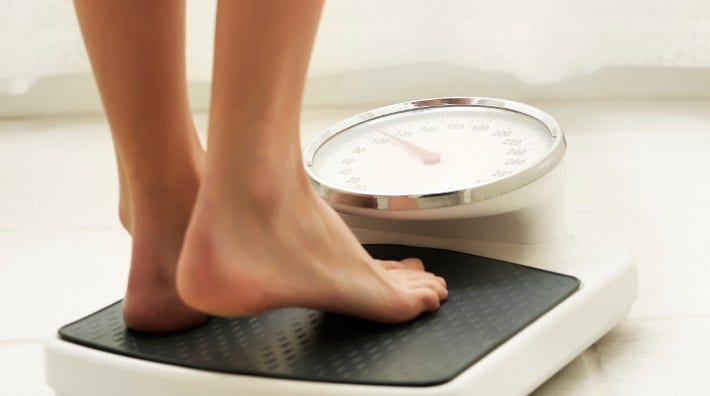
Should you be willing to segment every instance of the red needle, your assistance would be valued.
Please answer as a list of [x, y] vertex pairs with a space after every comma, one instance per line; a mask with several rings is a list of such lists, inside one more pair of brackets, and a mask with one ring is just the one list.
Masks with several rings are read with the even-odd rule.
[[429, 151], [421, 147], [410, 142], [390, 134], [382, 130], [378, 129], [378, 133], [379, 132], [391, 140], [409, 149], [417, 155], [422, 159], [424, 163], [430, 164], [437, 163], [441, 160], [441, 153]]

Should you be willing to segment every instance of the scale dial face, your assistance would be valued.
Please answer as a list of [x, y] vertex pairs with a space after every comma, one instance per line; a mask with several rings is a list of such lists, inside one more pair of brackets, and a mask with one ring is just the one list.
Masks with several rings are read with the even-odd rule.
[[[404, 103], [373, 110], [345, 120], [326, 130], [309, 145], [305, 152], [306, 169], [318, 190], [326, 199], [337, 198], [342, 203], [384, 209], [397, 209], [388, 202], [406, 197], [414, 201], [415, 205], [404, 205], [409, 209], [433, 208], [468, 203], [509, 192], [535, 180], [551, 170], [564, 155], [564, 139], [558, 124], [552, 117], [530, 106], [503, 100], [480, 98], [443, 98]], [[347, 199], [349, 195], [353, 198], [371, 197], [375, 200]]]

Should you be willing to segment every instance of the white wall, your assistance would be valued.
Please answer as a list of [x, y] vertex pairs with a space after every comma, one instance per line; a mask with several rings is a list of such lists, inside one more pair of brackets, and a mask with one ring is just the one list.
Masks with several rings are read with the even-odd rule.
[[[307, 106], [376, 104], [416, 98], [447, 95], [491, 96], [519, 98], [710, 98], [710, 2], [658, 0], [637, 1], [581, 0], [576, 1], [550, 0], [491, 1], [487, 0], [421, 0], [357, 1], [331, 0], [326, 4], [312, 60], [305, 102]], [[21, 1], [0, 0], [0, 109], [0, 118], [41, 114], [99, 112], [100, 107], [70, 0]], [[199, 109], [208, 106], [215, 1], [190, 0], [188, 4], [188, 70], [193, 106]]]

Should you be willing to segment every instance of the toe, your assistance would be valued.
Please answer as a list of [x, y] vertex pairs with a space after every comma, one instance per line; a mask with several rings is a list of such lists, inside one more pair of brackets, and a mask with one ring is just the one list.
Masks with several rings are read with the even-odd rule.
[[421, 312], [430, 312], [434, 311], [438, 309], [440, 305], [440, 301], [439, 297], [436, 292], [431, 289], [426, 288], [419, 289], [419, 302], [421, 305]]
[[434, 291], [438, 297], [439, 301], [447, 300], [446, 299], [448, 296], [448, 291], [446, 287], [437, 279], [439, 277], [429, 277], [425, 278], [419, 279], [414, 279], [410, 280], [410, 287], [417, 289], [422, 288]]
[[400, 261], [392, 260], [378, 260], [383, 268], [390, 270], [403, 269], [412, 270], [416, 270], [420, 271], [424, 269], [424, 266], [421, 260], [416, 258], [408, 258]]
[[400, 261], [399, 263], [405, 268], [413, 270], [417, 270], [421, 271], [425, 268], [423, 263], [421, 259], [417, 258], [408, 258]]

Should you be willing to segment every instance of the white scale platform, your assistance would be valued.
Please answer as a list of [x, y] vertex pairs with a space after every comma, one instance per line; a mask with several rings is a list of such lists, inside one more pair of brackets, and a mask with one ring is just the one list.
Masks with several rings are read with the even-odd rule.
[[[530, 393], [624, 318], [638, 295], [636, 269], [632, 258], [624, 251], [569, 238], [564, 212], [564, 139], [558, 124], [548, 115], [520, 103], [482, 98], [457, 98], [429, 100], [390, 106], [382, 114], [395, 108], [400, 114], [418, 106], [429, 108], [452, 106], [477, 108], [512, 109], [515, 117], [526, 114], [544, 122], [556, 141], [552, 149], [559, 163], [541, 161], [542, 171], [532, 179], [517, 175], [517, 185], [506, 179], [447, 198], [470, 199], [470, 203], [434, 209], [378, 212], [370, 207], [347, 207], [348, 201], [333, 205], [363, 244], [397, 245], [425, 248], [412, 255], [422, 255], [430, 269], [449, 277], [450, 295], [437, 314], [425, 315], [408, 324], [384, 326], [305, 310], [291, 309], [268, 313], [255, 318], [209, 320], [217, 335], [200, 328], [178, 335], [144, 337], [128, 333], [116, 315], [118, 305], [62, 329], [63, 339], [58, 336], [45, 342], [46, 381], [60, 396], [117, 395], [175, 396], [203, 394], [215, 396], [242, 395], [514, 395]], [[371, 112], [353, 118], [355, 123], [368, 122]], [[390, 248], [375, 248], [374, 254], [387, 254]], [[526, 121], [520, 128], [541, 128]], [[456, 265], [470, 266], [470, 270], [456, 269]], [[498, 194], [481, 197], [478, 192]], [[379, 206], [377, 199], [365, 203]]]
[[[339, 395], [382, 395], [405, 394], [411, 395], [524, 394], [533, 390], [604, 334], [625, 316], [637, 293], [635, 268], [629, 256], [617, 250], [584, 245], [569, 241], [564, 246], [548, 247], [557, 251], [555, 260], [547, 252], [540, 250], [531, 255], [530, 251], [516, 251], [513, 246], [496, 246], [502, 251], [508, 252], [508, 257], [499, 259], [511, 261], [521, 254], [535, 259], [523, 264], [531, 267], [574, 276], [581, 281], [580, 288], [553, 308], [449, 381], [431, 386], [411, 385], [374, 385], [352, 384], [346, 377], [343, 383], [299, 380], [213, 372], [128, 357], [80, 345], [57, 338], [46, 342], [46, 374], [48, 383], [58, 395], [191, 395], [198, 394], [223, 395], [245, 394], [264, 395], [297, 395], [316, 394]], [[383, 354], [400, 354], [407, 351], [382, 349]], [[423, 363], [431, 364], [428, 356], [419, 356]]]

